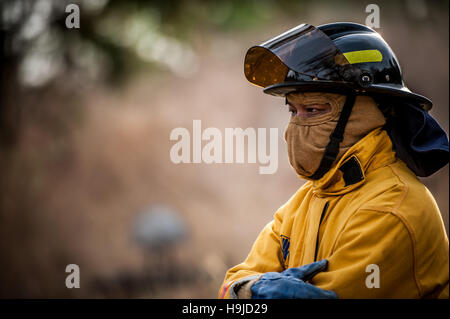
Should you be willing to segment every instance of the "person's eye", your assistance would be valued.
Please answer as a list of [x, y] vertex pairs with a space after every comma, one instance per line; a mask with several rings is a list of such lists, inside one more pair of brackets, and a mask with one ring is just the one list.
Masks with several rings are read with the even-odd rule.
[[289, 106], [289, 111], [293, 117], [294, 116], [297, 114], [297, 109], [295, 107], [291, 106]]
[[308, 113], [316, 113], [321, 111], [320, 109], [312, 107], [307, 107], [306, 110]]
[[297, 114], [297, 109], [292, 105], [288, 102], [286, 100], [286, 104], [288, 108], [288, 110], [291, 114], [293, 116]]

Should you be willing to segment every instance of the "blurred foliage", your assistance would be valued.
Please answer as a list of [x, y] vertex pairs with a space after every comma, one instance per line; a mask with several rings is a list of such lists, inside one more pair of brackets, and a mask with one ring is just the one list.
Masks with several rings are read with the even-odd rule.
[[[121, 0], [5, 0], [2, 4], [2, 27], [6, 64], [18, 68], [19, 81], [24, 85], [38, 87], [45, 85], [62, 73], [66, 75], [78, 76], [82, 75], [87, 78], [114, 81], [124, 80], [130, 71], [139, 70], [143, 64], [153, 67], [165, 66], [173, 71], [181, 67], [180, 75], [187, 71], [181, 66], [194, 63], [195, 52], [188, 42], [206, 29], [222, 31], [233, 30], [241, 30], [267, 22], [276, 15], [298, 6], [300, 2], [284, 0], [276, 2], [272, 0], [252, 1], [183, 1], [169, 0], [165, 1]], [[81, 23], [81, 29], [66, 30], [65, 19], [68, 14], [64, 10], [69, 3], [79, 4]]]

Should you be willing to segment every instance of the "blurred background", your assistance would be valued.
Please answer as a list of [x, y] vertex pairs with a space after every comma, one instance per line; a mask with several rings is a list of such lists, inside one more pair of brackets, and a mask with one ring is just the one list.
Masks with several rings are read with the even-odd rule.
[[[282, 133], [289, 117], [282, 100], [265, 94], [247, 82], [243, 74], [243, 59], [247, 49], [303, 22], [315, 25], [339, 21], [348, 21], [365, 24], [367, 1], [326, 1], [272, 0], [236, 1], [42, 0], [2, 0], [0, 139], [0, 297], [167, 298], [216, 298], [226, 270], [244, 259], [260, 230], [302, 184], [289, 165]], [[376, 1], [380, 8], [380, 32], [399, 57], [408, 88], [432, 99], [434, 103], [432, 114], [448, 133], [449, 85], [449, 66], [448, 1]], [[171, 129], [185, 126], [191, 133], [193, 119], [201, 119], [203, 128], [279, 128], [279, 167], [274, 175], [259, 175], [257, 164], [173, 164], [169, 154], [174, 142], [169, 140]], [[448, 233], [449, 187], [448, 165], [431, 177], [422, 179], [438, 201]], [[79, 4], [81, 18], [79, 29], [67, 29], [65, 8], [70, 3]], [[67, 264], [78, 264], [81, 275], [81, 289], [66, 289]]]

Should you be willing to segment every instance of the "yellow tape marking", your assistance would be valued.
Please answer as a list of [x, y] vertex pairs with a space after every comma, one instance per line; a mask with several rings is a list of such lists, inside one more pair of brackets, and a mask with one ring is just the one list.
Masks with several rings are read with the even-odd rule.
[[362, 50], [358, 51], [354, 51], [343, 53], [343, 54], [349, 62], [351, 64], [359, 63], [374, 62], [381, 62], [383, 58], [382, 53], [378, 50]]

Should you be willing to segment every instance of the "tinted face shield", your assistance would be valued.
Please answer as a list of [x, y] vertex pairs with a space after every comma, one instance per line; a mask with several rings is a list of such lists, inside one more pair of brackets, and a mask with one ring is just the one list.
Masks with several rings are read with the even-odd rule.
[[309, 91], [317, 91], [318, 85], [322, 85], [321, 90], [335, 92], [353, 88], [362, 72], [353, 66], [334, 44], [328, 36], [313, 26], [306, 24], [302, 24], [260, 45], [250, 48], [245, 56], [244, 73], [249, 82], [264, 88], [266, 93], [283, 96], [288, 93], [296, 90]]

